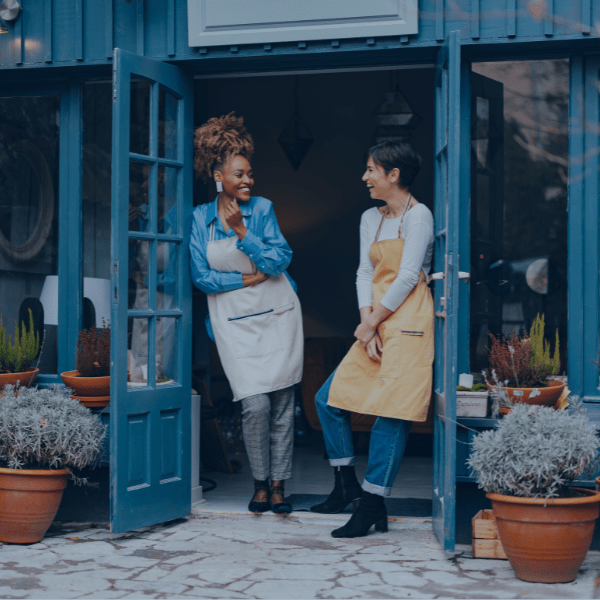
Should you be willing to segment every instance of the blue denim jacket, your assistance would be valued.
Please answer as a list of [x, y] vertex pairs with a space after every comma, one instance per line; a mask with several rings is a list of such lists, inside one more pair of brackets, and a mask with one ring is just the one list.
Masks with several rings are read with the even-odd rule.
[[[243, 240], [236, 243], [237, 248], [246, 254], [256, 265], [258, 270], [272, 277], [285, 273], [295, 292], [297, 287], [286, 270], [291, 261], [292, 251], [280, 231], [271, 201], [261, 197], [251, 197], [249, 201], [240, 203], [240, 209], [245, 220], [248, 231]], [[242, 274], [235, 271], [224, 273], [210, 269], [207, 260], [207, 246], [209, 239], [209, 225], [216, 219], [214, 238], [216, 241], [236, 236], [231, 228], [225, 233], [217, 209], [218, 197], [211, 203], [199, 206], [194, 209], [190, 245], [192, 279], [197, 287], [207, 294], [219, 293], [243, 287]], [[207, 331], [211, 339], [215, 340], [208, 316], [206, 322]]]

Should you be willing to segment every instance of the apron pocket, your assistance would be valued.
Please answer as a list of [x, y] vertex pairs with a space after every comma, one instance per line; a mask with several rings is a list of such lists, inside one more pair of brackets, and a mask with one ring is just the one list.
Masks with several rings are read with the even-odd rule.
[[283, 349], [283, 343], [279, 330], [278, 316], [294, 308], [294, 301], [281, 306], [246, 315], [235, 316], [228, 318], [231, 333], [236, 342], [235, 358], [256, 357], [261, 357]]

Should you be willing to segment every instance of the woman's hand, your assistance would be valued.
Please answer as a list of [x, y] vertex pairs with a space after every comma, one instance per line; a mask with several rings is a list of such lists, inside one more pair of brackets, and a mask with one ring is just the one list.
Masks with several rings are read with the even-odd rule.
[[359, 325], [355, 331], [354, 335], [361, 344], [365, 350], [367, 345], [373, 338], [377, 332], [376, 328], [377, 325], [369, 315], [360, 325]]
[[255, 285], [267, 280], [270, 276], [258, 271], [254, 274], [246, 275], [242, 275], [244, 288]]
[[241, 241], [248, 230], [243, 223], [242, 212], [235, 198], [231, 203], [224, 208], [223, 216], [227, 224], [236, 234]]
[[380, 336], [377, 331], [374, 336], [368, 344], [366, 345], [365, 350], [368, 357], [375, 362], [381, 362], [382, 358], [383, 344]]

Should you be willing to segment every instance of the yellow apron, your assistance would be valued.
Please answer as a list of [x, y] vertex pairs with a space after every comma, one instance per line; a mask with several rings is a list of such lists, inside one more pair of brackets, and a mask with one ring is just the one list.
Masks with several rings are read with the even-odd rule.
[[[358, 340], [351, 348], [338, 367], [330, 389], [328, 405], [358, 413], [421, 422], [426, 421], [432, 390], [434, 347], [434, 305], [424, 272], [421, 270], [418, 283], [398, 309], [379, 325], [377, 329], [383, 343], [382, 362], [378, 363], [370, 359]], [[399, 272], [404, 246], [402, 235], [402, 218], [397, 239], [377, 241], [384, 222], [384, 215], [370, 250], [369, 256], [375, 268], [372, 284], [373, 294], [373, 308], [377, 307]]]

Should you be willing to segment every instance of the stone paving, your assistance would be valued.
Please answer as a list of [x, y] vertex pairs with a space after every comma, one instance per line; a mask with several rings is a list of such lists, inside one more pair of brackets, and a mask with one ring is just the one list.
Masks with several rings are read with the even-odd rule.
[[212, 510], [201, 504], [189, 518], [124, 534], [112, 534], [104, 527], [67, 523], [55, 528], [41, 543], [26, 546], [5, 544], [0, 547], [0, 598], [245, 598], [294, 599], [319, 598], [594, 598], [599, 552], [589, 554], [575, 583], [549, 585], [525, 583], [516, 579], [507, 561], [472, 559], [469, 546], [458, 547], [455, 553], [444, 553], [436, 540], [429, 519], [401, 519], [390, 521], [390, 532], [352, 540], [336, 540], [328, 534], [348, 517], [296, 513], [286, 518], [268, 513], [261, 516]]

